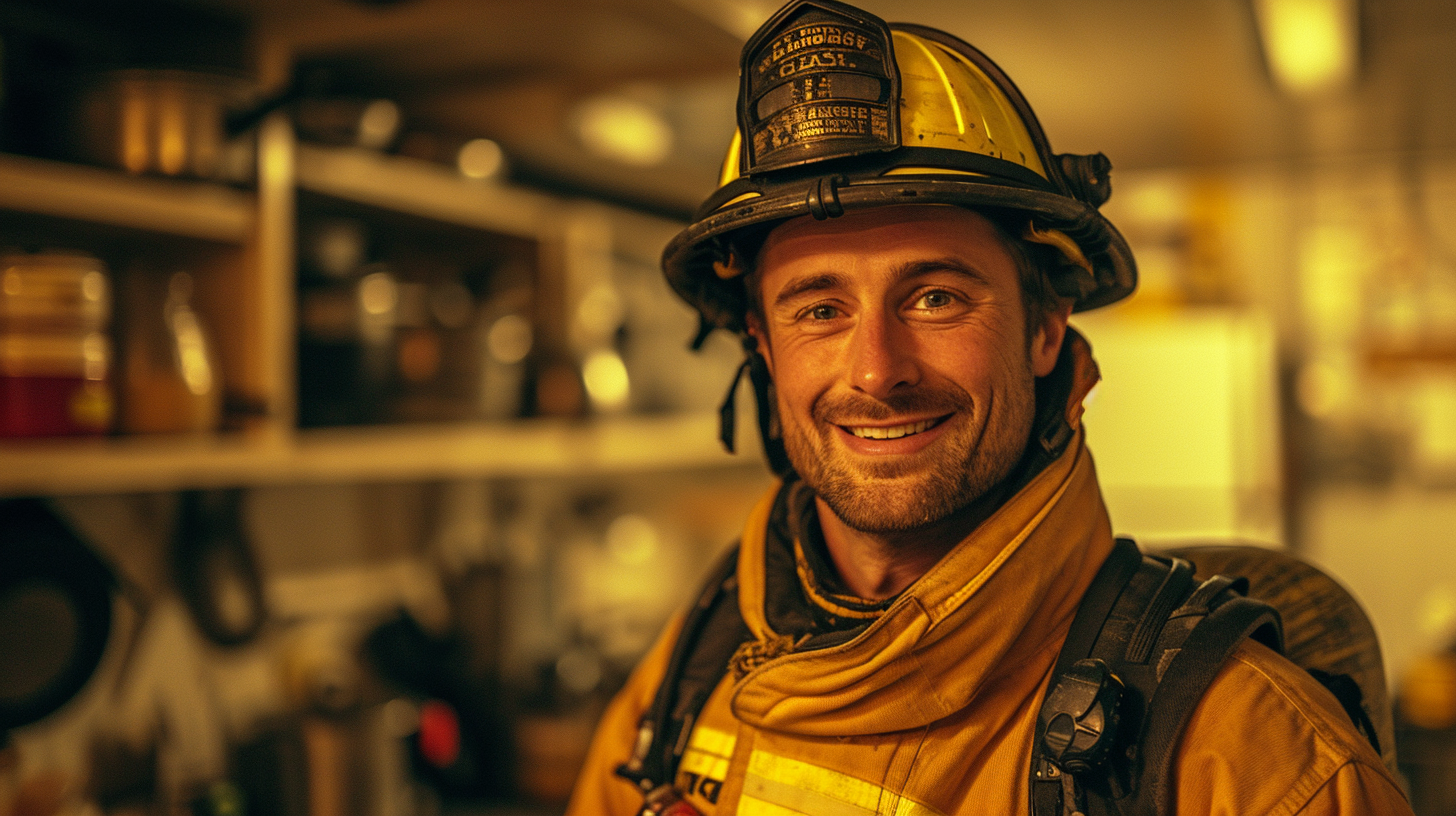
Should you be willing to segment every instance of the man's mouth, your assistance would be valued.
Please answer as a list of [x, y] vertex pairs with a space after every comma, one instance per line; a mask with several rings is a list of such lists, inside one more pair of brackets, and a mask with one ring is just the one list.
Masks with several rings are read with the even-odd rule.
[[943, 422], [947, 417], [944, 416], [901, 425], [876, 427], [864, 426], [841, 426], [849, 433], [860, 438], [882, 440], [896, 439], [921, 433]]

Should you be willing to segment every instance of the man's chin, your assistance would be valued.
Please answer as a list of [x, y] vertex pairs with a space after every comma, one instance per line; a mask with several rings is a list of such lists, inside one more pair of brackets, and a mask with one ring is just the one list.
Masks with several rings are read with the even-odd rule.
[[950, 516], [975, 498], [967, 495], [955, 481], [915, 472], [891, 476], [862, 474], [846, 475], [842, 473], [817, 485], [810, 485], [842, 521], [853, 529], [869, 533], [897, 533], [910, 531], [936, 523]]

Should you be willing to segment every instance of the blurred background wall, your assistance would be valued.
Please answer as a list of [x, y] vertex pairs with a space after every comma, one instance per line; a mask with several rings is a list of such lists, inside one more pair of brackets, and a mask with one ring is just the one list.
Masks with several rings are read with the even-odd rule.
[[[659, 250], [710, 191], [732, 129], [739, 47], [777, 5], [763, 0], [50, 0], [0, 0], [0, 491], [11, 575], [0, 580], [0, 648], [0, 678], [0, 813], [509, 813], [559, 810], [599, 709], [771, 483], [749, 422], [740, 422], [736, 456], [720, 450], [715, 415], [742, 353], [730, 337], [687, 352], [696, 321], [659, 279]], [[1456, 813], [1456, 670], [1449, 655], [1456, 629], [1456, 223], [1456, 8], [1442, 0], [1041, 0], [1019, 3], [864, 0], [870, 12], [948, 29], [988, 52], [1021, 86], [1059, 152], [1108, 154], [1115, 167], [1107, 213], [1134, 246], [1142, 283], [1129, 302], [1072, 321], [1091, 339], [1105, 378], [1088, 402], [1089, 437], [1116, 529], [1150, 544], [1237, 540], [1290, 550], [1328, 570], [1360, 596], [1380, 632], [1392, 687], [1406, 695], [1402, 749], [1420, 813]]]

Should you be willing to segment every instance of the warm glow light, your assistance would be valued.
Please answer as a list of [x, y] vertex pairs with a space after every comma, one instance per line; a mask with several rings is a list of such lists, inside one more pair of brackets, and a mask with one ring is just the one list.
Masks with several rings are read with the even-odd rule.
[[627, 566], [641, 566], [647, 564], [657, 555], [659, 546], [656, 528], [646, 517], [636, 514], [626, 514], [615, 519], [609, 526], [606, 533], [606, 542], [609, 554], [620, 563]]
[[582, 376], [588, 395], [593, 403], [598, 409], [610, 411], [625, 408], [629, 397], [629, 380], [627, 370], [620, 356], [612, 351], [603, 350], [594, 352], [588, 356], [583, 365]]
[[460, 149], [457, 155], [457, 166], [461, 174], [468, 178], [477, 179], [486, 179], [495, 177], [504, 167], [504, 153], [499, 144], [490, 139], [478, 138], [466, 142]]
[[599, 156], [635, 166], [652, 166], [662, 163], [672, 151], [674, 139], [672, 129], [659, 113], [647, 105], [624, 96], [597, 96], [584, 101], [578, 108], [576, 118], [577, 135], [588, 150]]
[[1349, 83], [1355, 74], [1358, 26], [1356, 0], [1253, 0], [1265, 52], [1276, 81], [1287, 90], [1296, 94], [1310, 94], [1334, 89]]
[[394, 311], [398, 302], [398, 288], [392, 276], [386, 272], [375, 272], [364, 277], [359, 283], [358, 294], [361, 307], [365, 313], [376, 316], [388, 314]]
[[531, 350], [533, 343], [532, 325], [527, 319], [519, 315], [509, 314], [500, 318], [493, 323], [487, 333], [487, 348], [492, 357], [498, 362], [508, 365], [516, 364], [524, 360]]
[[361, 114], [357, 132], [357, 141], [360, 146], [372, 149], [382, 149], [388, 146], [398, 132], [401, 122], [401, 113], [397, 104], [389, 100], [380, 99], [372, 101], [366, 105]]

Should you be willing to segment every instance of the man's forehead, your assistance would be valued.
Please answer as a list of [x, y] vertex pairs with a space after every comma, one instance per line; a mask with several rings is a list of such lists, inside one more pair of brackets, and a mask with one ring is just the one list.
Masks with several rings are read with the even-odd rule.
[[765, 248], [799, 238], [820, 236], [839, 237], [875, 230], [890, 230], [914, 233], [935, 230], [956, 230], [960, 227], [975, 233], [996, 234], [996, 228], [984, 214], [960, 206], [935, 204], [915, 204], [882, 206], [850, 211], [836, 218], [818, 220], [806, 215], [794, 218], [779, 225], [769, 232], [764, 244]]
[[815, 255], [860, 251], [880, 251], [892, 247], [938, 247], [941, 254], [949, 244], [967, 248], [992, 248], [999, 253], [1006, 252], [1006, 241], [1000, 230], [984, 215], [969, 209], [952, 205], [894, 205], [851, 211], [837, 218], [818, 221], [806, 215], [780, 224], [768, 234], [758, 254], [758, 268], [792, 257], [801, 260]]

